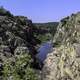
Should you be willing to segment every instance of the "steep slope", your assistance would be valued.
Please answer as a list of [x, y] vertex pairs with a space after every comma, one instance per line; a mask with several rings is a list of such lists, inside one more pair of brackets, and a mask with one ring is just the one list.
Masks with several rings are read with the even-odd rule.
[[31, 80], [37, 80], [34, 69], [32, 68], [34, 67], [38, 67], [38, 63], [37, 65], [35, 56], [37, 53], [36, 47], [40, 42], [40, 40], [35, 37], [37, 30], [37, 28], [35, 28], [31, 20], [30, 21], [27, 17], [21, 16], [15, 16], [13, 15], [8, 11], [1, 7], [0, 10], [0, 80], [28, 80], [26, 79]]
[[45, 60], [43, 69], [42, 80], [80, 80], [80, 12], [76, 13], [78, 14], [72, 14], [72, 15], [65, 18], [61, 20], [58, 26], [56, 34], [55, 34], [53, 42], [56, 44], [56, 47], [55, 47], [53, 52], [48, 55], [46, 60]]
[[[36, 52], [34, 52], [35, 50], [35, 46], [38, 45], [36, 44], [41, 42], [35, 37], [34, 38], [34, 34], [36, 30], [36, 28], [35, 30], [31, 20], [27, 19], [27, 17], [21, 16], [7, 16], [6, 14], [4, 15], [0, 15], [0, 45], [3, 46], [7, 46], [10, 50], [11, 54], [16, 54], [14, 52], [17, 47], [26, 47], [31, 50], [28, 50], [31, 51], [32, 49], [33, 52], [31, 53], [36, 54]], [[3, 13], [2, 11], [0, 14]]]

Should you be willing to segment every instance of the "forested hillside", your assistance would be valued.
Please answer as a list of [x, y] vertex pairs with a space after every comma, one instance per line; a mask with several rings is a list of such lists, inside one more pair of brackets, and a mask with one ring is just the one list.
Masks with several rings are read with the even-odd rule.
[[53, 36], [57, 28], [58, 24], [58, 22], [48, 22], [46, 23], [34, 23], [34, 25], [39, 29], [41, 29], [48, 30]]
[[38, 31], [40, 34], [38, 36], [39, 39], [43, 42], [47, 41], [51, 39], [52, 39], [56, 32], [58, 24], [58, 22], [49, 22], [47, 23], [34, 23], [35, 27], [40, 31]]

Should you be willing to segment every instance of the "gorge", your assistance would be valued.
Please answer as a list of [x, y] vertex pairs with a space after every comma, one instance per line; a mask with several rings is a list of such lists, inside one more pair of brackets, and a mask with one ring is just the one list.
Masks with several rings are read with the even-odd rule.
[[0, 80], [80, 80], [80, 12], [71, 15], [60, 20], [60, 22], [56, 22], [40, 23], [33, 23], [31, 20], [24, 16], [15, 16], [7, 10], [2, 7], [0, 7]]
[[[45, 26], [44, 30], [42, 27], [36, 26], [36, 24], [33, 24], [31, 20], [30, 21], [27, 17], [21, 16], [15, 16], [8, 11], [2, 7], [0, 9], [0, 80], [7, 80], [13, 78], [13, 80], [26, 80], [27, 77], [30, 80], [32, 80], [33, 77], [31, 76], [34, 76], [34, 80], [36, 80], [38, 76], [37, 75], [35, 72], [35, 68], [36, 69], [40, 70], [42, 67], [43, 60], [45, 60], [48, 53], [48, 52], [52, 51], [50, 50], [52, 47], [52, 43], [48, 40], [52, 39], [50, 38], [52, 34], [53, 33], [50, 33], [52, 29], [52, 26], [50, 30], [49, 25], [47, 29]], [[29, 73], [33, 75], [31, 75], [27, 74]], [[46, 52], [44, 51], [47, 50]]]

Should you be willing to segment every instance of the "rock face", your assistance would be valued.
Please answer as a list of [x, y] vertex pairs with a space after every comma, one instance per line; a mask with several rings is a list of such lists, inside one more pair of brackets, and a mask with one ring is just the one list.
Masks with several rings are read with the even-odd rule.
[[39, 45], [40, 41], [40, 40], [35, 37], [36, 34], [35, 33], [37, 32], [37, 28], [35, 28], [35, 27], [32, 22], [32, 21], [27, 18], [28, 17], [20, 16], [15, 16], [13, 15], [8, 11], [3, 8], [0, 8], [0, 59], [2, 59], [6, 57], [9, 58], [17, 54], [18, 55], [22, 53], [29, 53], [33, 59], [35, 61], [36, 61], [35, 56], [37, 53], [36, 47], [38, 43]]
[[65, 18], [61, 20], [58, 26], [57, 31], [54, 38], [54, 43], [58, 43], [56, 44], [60, 43], [58, 44], [62, 43], [61, 44], [63, 43], [63, 45], [66, 41], [66, 43], [69, 42], [72, 44], [75, 43], [80, 43], [79, 37], [80, 38], [79, 36], [80, 32], [79, 34], [80, 30], [80, 12], [76, 13], [78, 14], [72, 14], [72, 15]]
[[58, 26], [56, 34], [55, 34], [53, 42], [56, 44], [57, 44], [55, 48], [54, 49], [53, 53], [50, 53], [47, 57], [44, 63], [44, 65], [42, 73], [42, 80], [80, 80], [80, 12], [76, 13], [78, 14], [72, 14], [72, 15], [65, 18], [61, 20]]
[[39, 41], [38, 38], [37, 40], [35, 36], [34, 38], [34, 34], [36, 29], [35, 30], [31, 20], [27, 19], [27, 17], [21, 16], [13, 16], [10, 12], [9, 14], [6, 12], [9, 12], [4, 9], [0, 9], [0, 44], [1, 46], [5, 46], [6, 47], [7, 46], [6, 50], [3, 49], [5, 48], [1, 49], [0, 50], [4, 50], [6, 52], [7, 51], [13, 55], [15, 52], [13, 52], [17, 49], [15, 48], [21, 47], [19, 48], [24, 48], [24, 47], [28, 50], [30, 50], [28, 52], [35, 54], [36, 54], [35, 46], [36, 46]]
[[[21, 80], [26, 79], [24, 80], [29, 79], [27, 78], [29, 74], [29, 78], [30, 78], [29, 80], [32, 80], [31, 78], [33, 78], [33, 75], [37, 73], [32, 73], [35, 72], [33, 68], [33, 67], [37, 68], [35, 67], [39, 67], [39, 64], [37, 60], [36, 59], [35, 55], [37, 54], [37, 49], [36, 51], [37, 45], [38, 44], [40, 43], [40, 40], [36, 38], [36, 34], [37, 30], [33, 24], [31, 20], [30, 21], [27, 17], [21, 16], [15, 16], [13, 15], [8, 11], [3, 8], [0, 7], [0, 80], [7, 80], [11, 77], [16, 75], [17, 76], [18, 74], [18, 77], [15, 78], [14, 76], [15, 79], [9, 79], [12, 80], [20, 80], [21, 78], [18, 78], [21, 76], [22, 78], [23, 79]], [[27, 76], [24, 78], [22, 76], [22, 74], [24, 74], [23, 76]], [[12, 69], [12, 70], [9, 71], [10, 70], [8, 69]], [[30, 71], [28, 70], [33, 69]], [[8, 74], [8, 71], [10, 72]], [[13, 72], [17, 71], [16, 72], [16, 73]], [[23, 65], [23, 70], [22, 68]], [[6, 67], [7, 69], [4, 68]], [[12, 71], [13, 69], [14, 71]], [[35, 78], [34, 80], [36, 80]], [[35, 66], [36, 65], [38, 66]]]

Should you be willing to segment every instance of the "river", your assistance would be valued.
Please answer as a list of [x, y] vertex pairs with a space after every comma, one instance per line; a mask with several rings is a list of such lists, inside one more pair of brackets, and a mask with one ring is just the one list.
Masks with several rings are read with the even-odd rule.
[[47, 41], [49, 42], [43, 43], [42, 44], [38, 50], [38, 54], [36, 56], [42, 63], [46, 58], [48, 53], [52, 52], [53, 50], [53, 46], [51, 41]]

